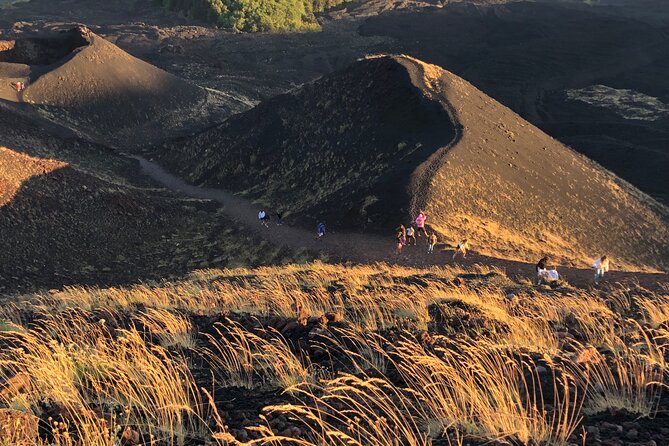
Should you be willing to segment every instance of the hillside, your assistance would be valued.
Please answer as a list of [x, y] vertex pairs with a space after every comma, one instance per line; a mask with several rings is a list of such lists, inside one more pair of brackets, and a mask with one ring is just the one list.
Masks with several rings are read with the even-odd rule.
[[[443, 67], [468, 81], [550, 135], [597, 162], [665, 204], [669, 204], [669, 190], [664, 174], [669, 168], [669, 114], [666, 110], [669, 103], [669, 77], [664, 75], [669, 69], [669, 48], [666, 25], [669, 15], [668, 3], [663, 0], [570, 2], [548, 0], [541, 2], [509, 2], [505, 4], [475, 7], [467, 2], [449, 2], [441, 9], [391, 12], [372, 17], [362, 23], [358, 31], [364, 36], [389, 37], [393, 42], [388, 52], [409, 54], [423, 61]], [[578, 99], [580, 90], [598, 88], [606, 86], [608, 91], [601, 95], [599, 103]], [[629, 115], [628, 108], [648, 114], [642, 118]]]
[[[263, 247], [244, 237], [227, 240], [227, 231], [236, 231], [236, 226], [214, 215], [215, 208], [202, 202], [173, 199], [103, 181], [60, 162], [31, 157], [0, 146], [0, 230], [3, 235], [3, 248], [0, 254], [0, 290], [5, 291], [43, 286], [61, 286], [65, 284], [87, 283], [92, 284], [130, 283], [141, 280], [162, 278], [185, 273], [195, 267], [205, 267], [213, 264], [230, 265], [262, 263], [277, 259], [275, 250], [264, 249], [262, 260], [254, 257]], [[238, 253], [238, 244], [251, 244], [253, 249], [246, 248], [243, 256]]]
[[[161, 139], [168, 135], [175, 135], [187, 129], [207, 126], [209, 118], [218, 113], [225, 114], [239, 105], [235, 101], [187, 82], [134, 57], [83, 27], [64, 32], [41, 34], [35, 37], [0, 42], [0, 99], [31, 104], [37, 108], [44, 117], [72, 128], [87, 138], [113, 144], [140, 144]], [[9, 87], [9, 81], [25, 80], [27, 88], [18, 94]]]
[[295, 258], [288, 249], [271, 246], [242, 231], [240, 226], [219, 214], [218, 206], [207, 201], [178, 198], [158, 189], [145, 179], [139, 178], [136, 162], [115, 155], [107, 149], [77, 139], [49, 135], [45, 128], [34, 124], [24, 116], [19, 116], [0, 108], [0, 230], [4, 245], [0, 252], [0, 292], [5, 293], [13, 291], [84, 283], [100, 285], [126, 283], [179, 276], [197, 267], [255, 265], [279, 262]]
[[389, 226], [395, 224], [396, 215], [388, 214], [388, 210], [408, 209], [409, 197], [406, 193], [407, 181], [412, 171], [429, 155], [453, 139], [455, 132], [447, 114], [438, 103], [425, 97], [407, 69], [392, 59], [375, 59], [358, 63], [334, 75], [304, 86], [290, 94], [281, 95], [264, 102], [249, 112], [234, 116], [221, 125], [190, 139], [182, 139], [158, 149], [154, 154], [192, 182], [220, 186], [243, 193], [270, 206], [311, 218], [326, 218], [350, 226], [363, 226], [368, 223]]
[[531, 261], [547, 253], [563, 264], [582, 264], [595, 255], [608, 253], [619, 268], [664, 268], [669, 260], [668, 210], [594, 163], [572, 151], [458, 77], [438, 67], [402, 56], [369, 58], [288, 94], [276, 97], [197, 136], [158, 147], [151, 153], [193, 183], [224, 187], [284, 211], [297, 221], [310, 223], [323, 217], [333, 224], [371, 226], [379, 230], [407, 221], [420, 208], [427, 210], [431, 226], [451, 242], [467, 235], [481, 254]]

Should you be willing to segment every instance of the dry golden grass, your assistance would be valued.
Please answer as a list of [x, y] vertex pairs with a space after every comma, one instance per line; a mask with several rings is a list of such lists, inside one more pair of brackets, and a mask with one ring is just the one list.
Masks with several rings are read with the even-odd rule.
[[[337, 445], [346, 446], [397, 446], [401, 445], [420, 446], [427, 446], [431, 444], [429, 432], [419, 425], [415, 415], [422, 410], [412, 402], [411, 395], [383, 379], [346, 375], [324, 382], [317, 396], [312, 389], [299, 389], [307, 399], [314, 399], [313, 404], [290, 404], [266, 407], [266, 412], [287, 414], [300, 420], [308, 430], [307, 439], [298, 441], [301, 446]], [[285, 440], [296, 441], [290, 437], [273, 435], [270, 430], [258, 444], [279, 445]]]
[[[99, 412], [93, 410], [125, 411], [129, 421], [140, 426], [147, 435], [176, 444], [184, 444], [186, 436], [206, 432], [202, 420], [200, 395], [186, 363], [182, 357], [170, 355], [164, 348], [147, 343], [140, 332], [135, 329], [111, 331], [104, 320], [92, 321], [91, 315], [84, 312], [68, 311], [61, 315], [44, 315], [44, 321], [40, 327], [24, 333], [12, 332], [0, 334], [0, 340], [11, 346], [0, 353], [0, 363], [3, 377], [22, 375], [30, 377], [30, 389], [18, 399], [4, 402], [13, 406], [22, 405], [26, 411], [39, 411], [40, 401], [48, 401], [70, 415], [70, 421], [80, 444], [101, 445], [113, 445], [115, 434]], [[64, 432], [63, 436], [68, 437], [70, 432]]]
[[[282, 267], [199, 271], [180, 282], [107, 289], [70, 288], [57, 292], [20, 296], [0, 306], [0, 316], [5, 323], [0, 331], [0, 377], [30, 376], [30, 386], [26, 392], [0, 393], [0, 404], [40, 416], [44, 404], [59, 406], [69, 416], [67, 423], [54, 425], [56, 445], [114, 445], [120, 431], [131, 425], [160, 442], [176, 446], [209, 439], [220, 445], [236, 444], [216, 406], [229, 387], [245, 388], [250, 392], [278, 389], [286, 394], [286, 403], [264, 407], [265, 421], [246, 429], [255, 436], [246, 445], [426, 445], [445, 435], [456, 445], [469, 438], [565, 446], [583, 416], [618, 408], [646, 417], [654, 416], [669, 373], [669, 332], [663, 327], [666, 295], [631, 289], [605, 296], [571, 288], [542, 293], [526, 286], [509, 299], [502, 289], [512, 285], [502, 274], [479, 267], [475, 274], [455, 268], [410, 269], [379, 265], [347, 267], [317, 263]], [[269, 324], [278, 320], [297, 325], [298, 314], [306, 319], [329, 312], [340, 314], [344, 321], [330, 325], [309, 325], [302, 338], [310, 347], [299, 346]], [[299, 430], [279, 432], [272, 425], [271, 416], [286, 415]], [[208, 376], [206, 387], [191, 371], [195, 363]], [[213, 323], [202, 330], [195, 325], [199, 314]], [[478, 321], [466, 329], [458, 319], [470, 316]], [[470, 274], [464, 286], [452, 280], [462, 273]], [[22, 315], [33, 314], [34, 322], [26, 327]], [[328, 353], [315, 363], [313, 350]], [[628, 318], [637, 304], [638, 321]]]
[[546, 412], [536, 367], [529, 358], [484, 342], [461, 345], [460, 351], [440, 347], [433, 353], [427, 351], [420, 345], [411, 341], [403, 341], [393, 356], [393, 362], [410, 388], [418, 394], [430, 417], [444, 427], [457, 426], [466, 432], [487, 438], [515, 438], [526, 444], [532, 441], [548, 444], [564, 444], [579, 422], [579, 407], [575, 395], [570, 394], [568, 375], [562, 374], [560, 378], [553, 375], [553, 386], [555, 390], [555, 401], [551, 402], [556, 409], [551, 415]]
[[641, 298], [635, 299], [636, 303], [641, 307], [643, 311], [644, 321], [654, 328], [658, 328], [663, 323], [669, 322], [669, 294], [657, 294], [650, 298]]
[[310, 362], [308, 357], [298, 357], [292, 352], [285, 339], [277, 332], [265, 329], [261, 330], [265, 337], [251, 333], [235, 322], [228, 320], [225, 325], [219, 324], [215, 327], [216, 335], [205, 335], [209, 342], [208, 347], [201, 350], [209, 362], [213, 371], [219, 374], [221, 383], [225, 385], [251, 389], [263, 385], [285, 389], [289, 387], [307, 382], [312, 376]]
[[183, 348], [192, 348], [196, 347], [197, 341], [197, 336], [194, 332], [194, 328], [191, 322], [183, 315], [162, 309], [149, 309], [144, 312], [140, 313], [136, 318], [149, 333], [158, 337], [160, 345], [166, 348], [177, 346]]

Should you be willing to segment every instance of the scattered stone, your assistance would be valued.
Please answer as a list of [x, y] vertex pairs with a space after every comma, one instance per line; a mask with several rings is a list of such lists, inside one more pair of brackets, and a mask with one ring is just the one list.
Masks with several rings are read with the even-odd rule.
[[298, 306], [297, 324], [301, 326], [307, 326], [308, 324], [310, 314], [303, 306], [299, 305]]
[[234, 435], [237, 440], [241, 442], [245, 442], [250, 438], [246, 429], [238, 429], [235, 433]]
[[596, 438], [599, 437], [600, 433], [600, 429], [598, 427], [594, 426], [587, 426], [586, 429], [586, 431], [588, 435]]
[[10, 401], [19, 394], [28, 393], [31, 391], [32, 387], [30, 377], [24, 373], [19, 373], [0, 384], [0, 400]]
[[140, 435], [138, 431], [134, 430], [127, 426], [121, 437], [121, 446], [134, 446], [139, 445], [140, 441]]
[[329, 320], [325, 314], [322, 314], [318, 319], [317, 323], [320, 327], [324, 328], [327, 327]]
[[326, 336], [328, 335], [328, 331], [327, 329], [318, 327], [315, 327], [309, 332], [308, 337], [311, 339], [318, 337]]
[[326, 317], [330, 323], [336, 323], [342, 321], [342, 317], [341, 314], [332, 312], [330, 312], [325, 314]]
[[298, 321], [293, 320], [286, 323], [282, 329], [280, 330], [282, 334], [285, 334], [293, 331], [299, 327], [302, 326], [306, 326], [306, 324], [302, 325], [303, 324], [298, 324]]
[[603, 422], [599, 425], [602, 429], [618, 433], [622, 433], [624, 428], [620, 425], [607, 422]]
[[635, 429], [630, 429], [630, 430], [626, 432], [625, 437], [631, 440], [638, 438], [638, 431]]

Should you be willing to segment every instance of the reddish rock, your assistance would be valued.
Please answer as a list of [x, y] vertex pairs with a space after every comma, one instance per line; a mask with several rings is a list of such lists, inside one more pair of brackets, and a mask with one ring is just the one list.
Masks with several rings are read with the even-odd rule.
[[343, 319], [342, 315], [338, 313], [330, 312], [325, 314], [326, 317], [330, 323], [334, 323], [342, 321]]
[[19, 373], [0, 384], [0, 399], [7, 401], [11, 400], [17, 395], [30, 392], [32, 388], [30, 376], [24, 373]]
[[122, 435], [121, 440], [121, 446], [134, 446], [139, 445], [140, 441], [140, 435], [138, 431], [134, 430], [127, 426]]

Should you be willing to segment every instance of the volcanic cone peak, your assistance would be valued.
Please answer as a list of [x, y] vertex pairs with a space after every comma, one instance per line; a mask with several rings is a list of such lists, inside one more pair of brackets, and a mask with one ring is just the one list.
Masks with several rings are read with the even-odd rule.
[[[69, 31], [37, 37], [5, 42], [0, 47], [0, 99], [31, 104], [46, 118], [72, 129], [88, 139], [128, 147], [159, 141], [169, 136], [208, 127], [213, 120], [244, 107], [235, 100], [213, 91], [206, 90], [162, 70], [127, 53], [112, 43], [82, 26]], [[23, 82], [25, 89], [16, 89], [16, 82]]]
[[313, 222], [324, 217], [333, 224], [355, 226], [386, 232], [399, 223], [408, 223], [420, 209], [428, 213], [428, 225], [451, 243], [467, 236], [479, 252], [505, 258], [532, 261], [550, 253], [557, 262], [584, 264], [597, 255], [608, 254], [624, 268], [664, 268], [669, 257], [668, 210], [597, 164], [566, 147], [455, 74], [407, 56], [381, 56], [361, 60], [344, 69], [303, 86], [289, 94], [277, 96], [202, 133], [156, 149], [154, 153], [191, 182], [230, 189], [260, 201], [268, 207], [281, 207], [297, 222]]
[[[377, 57], [362, 60], [341, 71], [264, 102], [252, 110], [232, 117], [220, 125], [193, 137], [181, 139], [156, 153], [192, 182], [220, 186], [242, 192], [270, 203], [282, 202], [295, 214], [322, 215], [330, 220], [355, 225], [364, 225], [369, 216], [377, 225], [390, 204], [393, 209], [404, 208], [408, 211], [409, 199], [407, 188], [411, 173], [431, 154], [451, 141], [455, 135], [455, 128], [443, 106], [427, 94], [422, 72], [398, 57]], [[394, 217], [386, 215], [388, 224]]]

